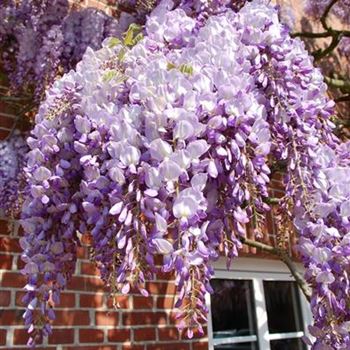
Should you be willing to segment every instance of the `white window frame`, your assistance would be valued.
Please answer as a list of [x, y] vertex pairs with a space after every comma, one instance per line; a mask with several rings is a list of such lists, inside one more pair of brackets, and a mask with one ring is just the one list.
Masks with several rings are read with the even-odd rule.
[[[296, 338], [300, 338], [305, 334], [310, 337], [307, 331], [308, 327], [312, 322], [312, 316], [309, 303], [299, 288], [298, 289], [302, 317], [302, 321], [304, 332], [272, 334], [269, 333], [267, 318], [267, 314], [263, 284], [263, 281], [295, 281], [289, 270], [281, 261], [276, 260], [253, 258], [247, 258], [244, 257], [235, 259], [232, 263], [231, 269], [227, 271], [225, 258], [220, 258], [214, 265], [214, 278], [229, 279], [240, 279], [251, 280], [253, 284], [256, 317], [257, 335], [246, 336], [231, 338], [227, 338], [227, 343], [236, 343], [244, 341], [250, 342], [257, 341], [260, 350], [270, 350], [270, 340]], [[214, 350], [213, 328], [211, 310], [211, 300], [209, 294], [206, 301], [209, 310], [208, 319], [208, 332], [209, 350]], [[305, 268], [300, 264], [296, 263], [298, 271], [303, 274]], [[222, 338], [220, 342], [222, 345]]]

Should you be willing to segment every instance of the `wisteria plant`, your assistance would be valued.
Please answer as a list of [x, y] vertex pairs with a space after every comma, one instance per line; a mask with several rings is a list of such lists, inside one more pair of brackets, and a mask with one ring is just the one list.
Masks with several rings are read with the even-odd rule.
[[[350, 59], [350, 32], [349, 28], [350, 22], [350, 0], [305, 0], [305, 13], [310, 18], [320, 24], [322, 31], [304, 30], [292, 34], [293, 37], [299, 37], [306, 40], [326, 40], [327, 44], [323, 48], [319, 48], [312, 53], [316, 61], [328, 60], [329, 56], [335, 53], [340, 55], [342, 62], [341, 66], [348, 64]], [[346, 104], [348, 108], [350, 104], [350, 81], [349, 72], [344, 72], [335, 69], [328, 71], [325, 80], [332, 89], [337, 92], [335, 101]], [[341, 120], [341, 123], [350, 126], [348, 121], [349, 113], [345, 113], [346, 120]]]
[[[213, 275], [213, 262], [223, 253], [229, 265], [244, 244], [272, 250], [260, 242], [266, 215], [271, 209], [269, 183], [276, 168], [283, 169], [285, 195], [278, 200], [279, 208], [276, 220], [282, 237], [293, 226], [299, 237], [298, 247], [306, 269], [305, 282], [291, 266], [292, 262], [284, 251], [277, 252], [287, 264], [310, 301], [314, 319], [310, 332], [316, 339], [304, 339], [316, 350], [348, 349], [350, 345], [349, 273], [350, 241], [350, 145], [337, 139], [332, 121], [334, 103], [327, 98], [327, 86], [300, 39], [290, 37], [288, 28], [279, 22], [278, 10], [263, 0], [254, 0], [236, 8], [226, 0], [206, 1], [199, 0], [176, 2], [162, 0], [148, 13], [144, 27], [133, 23], [125, 35], [106, 39], [101, 50], [88, 48], [76, 67], [54, 82], [40, 106], [28, 143], [30, 149], [25, 168], [26, 182], [21, 222], [26, 235], [20, 240], [25, 266], [22, 272], [28, 277], [24, 301], [28, 306], [23, 318], [31, 336], [29, 344], [35, 344], [36, 339], [51, 332], [50, 321], [56, 317], [52, 306], [59, 303], [60, 293], [67, 285], [75, 269], [76, 251], [81, 235], [91, 235], [93, 255], [102, 279], [112, 294], [138, 291], [147, 296], [146, 281], [158, 271], [174, 272], [177, 292], [178, 327], [191, 338], [197, 329], [200, 333], [207, 317], [206, 294], [212, 292], [210, 280]], [[247, 239], [247, 224], [254, 231], [255, 239]], [[163, 260], [160, 269], [155, 259], [160, 254]]]
[[10, 96], [22, 96], [35, 100], [38, 104], [45, 96], [45, 90], [49, 88], [57, 77], [75, 67], [76, 63], [80, 61], [87, 47], [90, 47], [95, 50], [100, 48], [103, 40], [107, 37], [120, 35], [127, 29], [130, 22], [120, 21], [94, 8], [77, 9], [71, 6], [67, 0], [23, 0], [19, 1], [11, 0], [2, 0], [0, 6], [0, 45], [1, 51], [0, 62], [3, 70], [7, 73], [9, 80]]

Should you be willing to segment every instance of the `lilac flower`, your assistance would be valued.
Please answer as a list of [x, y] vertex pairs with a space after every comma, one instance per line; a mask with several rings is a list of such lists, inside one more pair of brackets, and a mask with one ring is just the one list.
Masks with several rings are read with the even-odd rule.
[[68, 0], [46, 0], [39, 3], [32, 1], [4, 1], [0, 6], [1, 25], [0, 32], [0, 42], [5, 71], [9, 75], [11, 87], [16, 93], [30, 93], [30, 88], [34, 88], [36, 102], [43, 100], [46, 87], [51, 85], [58, 75], [62, 74], [62, 70], [66, 73], [77, 64], [88, 47], [100, 49], [103, 39], [109, 36], [121, 35], [123, 31], [128, 28], [123, 25], [119, 26], [117, 21], [100, 11], [91, 8], [70, 12]]
[[16, 130], [11, 137], [7, 140], [0, 142], [0, 208], [4, 213], [10, 217], [17, 218], [20, 212], [20, 208], [24, 193], [26, 182], [23, 170], [26, 154], [28, 150], [24, 137]]
[[237, 14], [225, 1], [199, 1], [183, 2], [177, 7], [170, 1], [161, 1], [147, 19], [143, 38], [127, 45], [113, 39], [106, 39], [101, 50], [88, 49], [77, 66], [53, 84], [39, 110], [35, 127], [28, 141], [30, 148], [27, 165], [28, 193], [23, 209], [23, 256], [26, 266], [23, 272], [28, 276], [25, 323], [47, 335], [49, 330], [45, 325], [54, 317], [49, 294], [57, 301], [74, 269], [78, 239], [76, 232], [91, 233], [94, 258], [103, 280], [112, 293], [138, 291], [147, 296], [146, 282], [158, 269], [154, 258], [158, 253], [163, 256], [162, 271], [174, 271], [178, 295], [177, 301], [179, 328], [186, 328], [190, 338], [206, 319], [205, 294], [211, 291], [212, 264], [222, 248], [229, 264], [237, 255], [249, 221], [256, 234], [265, 225], [265, 215], [270, 209], [266, 202], [271, 174], [270, 164], [283, 162], [287, 167], [284, 183], [287, 191], [279, 207], [284, 219], [293, 221], [300, 237], [300, 247], [308, 281], [314, 287], [311, 305], [318, 333], [314, 348], [346, 348], [350, 337], [343, 332], [350, 317], [349, 310], [343, 306], [348, 303], [349, 216], [350, 191], [341, 190], [349, 187], [349, 145], [342, 145], [333, 134], [330, 120], [333, 104], [326, 96], [326, 85], [300, 40], [290, 38], [284, 26], [280, 24], [277, 10], [262, 0], [247, 3]]

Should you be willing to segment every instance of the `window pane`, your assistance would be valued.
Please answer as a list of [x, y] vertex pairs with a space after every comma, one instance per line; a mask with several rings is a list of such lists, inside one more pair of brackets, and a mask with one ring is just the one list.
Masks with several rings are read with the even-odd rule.
[[[214, 338], [220, 338], [238, 336], [256, 335], [255, 314], [252, 281], [246, 280], [235, 280], [215, 279], [211, 281], [214, 292], [211, 298], [211, 304]], [[246, 345], [246, 349], [250, 349], [250, 345]], [[227, 349], [240, 349], [235, 347], [236, 348], [224, 348]]]
[[213, 348], [216, 350], [258, 350], [258, 347], [256, 343], [252, 342], [248, 343], [242, 343], [232, 344], [218, 345]]
[[306, 350], [306, 346], [305, 345], [301, 339], [286, 339], [282, 340], [278, 340], [270, 341], [271, 350]]
[[268, 281], [264, 281], [264, 288], [267, 311], [269, 332], [272, 333], [281, 333], [301, 331], [303, 330], [299, 296], [296, 283], [294, 282]]

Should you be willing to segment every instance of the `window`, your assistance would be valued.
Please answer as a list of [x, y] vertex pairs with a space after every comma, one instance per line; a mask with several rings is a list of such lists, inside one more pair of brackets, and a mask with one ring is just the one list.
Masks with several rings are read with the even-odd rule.
[[209, 330], [209, 338], [210, 350], [308, 350], [306, 346], [301, 339], [307, 326], [311, 321], [311, 314], [306, 300], [302, 294], [285, 266], [281, 262], [262, 259], [239, 258], [234, 262], [232, 271], [227, 271], [222, 263], [218, 263], [215, 269], [215, 277], [211, 282], [215, 293], [207, 299], [210, 305]]

